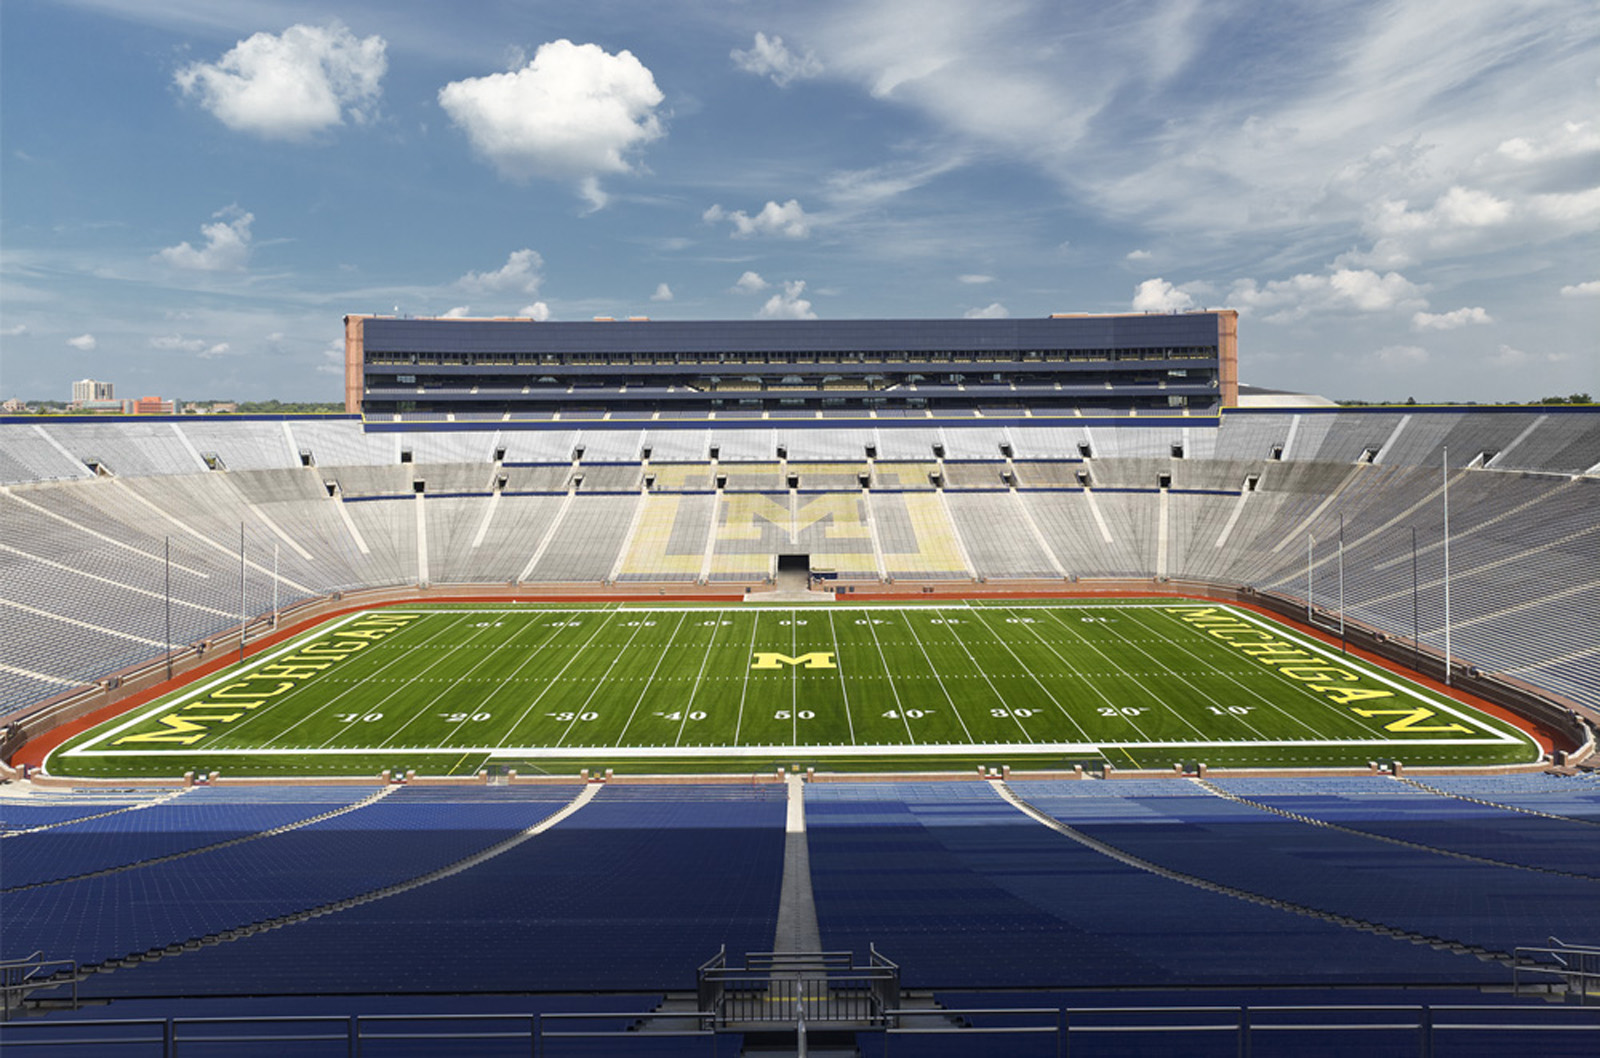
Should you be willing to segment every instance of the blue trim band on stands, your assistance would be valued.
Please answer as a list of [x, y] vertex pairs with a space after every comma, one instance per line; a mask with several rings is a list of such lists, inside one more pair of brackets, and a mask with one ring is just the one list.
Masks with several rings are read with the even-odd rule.
[[831, 418], [813, 419], [764, 418], [669, 420], [530, 420], [451, 422], [403, 422], [364, 420], [365, 433], [536, 430], [552, 431], [595, 430], [730, 430], [883, 429], [959, 427], [1030, 428], [1067, 427], [1192, 428], [1211, 429], [1220, 426], [1222, 420], [1216, 415], [1173, 416], [1035, 416], [1004, 417], [872, 418]]

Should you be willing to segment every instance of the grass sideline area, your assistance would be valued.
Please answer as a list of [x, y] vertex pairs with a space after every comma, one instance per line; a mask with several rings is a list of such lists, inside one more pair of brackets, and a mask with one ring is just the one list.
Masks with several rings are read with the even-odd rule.
[[383, 769], [466, 776], [487, 768], [570, 775], [583, 768], [634, 773], [754, 773], [780, 766], [839, 771], [971, 770], [975, 765], [1050, 768], [1105, 761], [1119, 768], [1163, 768], [1188, 760], [1216, 766], [1358, 767], [1378, 758], [1418, 765], [1527, 763], [1539, 759], [1540, 746], [1522, 730], [1243, 608], [1186, 599], [1134, 601], [701, 606], [413, 605], [360, 611], [333, 618], [271, 649], [69, 739], [45, 760], [48, 774], [80, 777], [173, 777], [187, 771], [270, 776], [372, 775]]

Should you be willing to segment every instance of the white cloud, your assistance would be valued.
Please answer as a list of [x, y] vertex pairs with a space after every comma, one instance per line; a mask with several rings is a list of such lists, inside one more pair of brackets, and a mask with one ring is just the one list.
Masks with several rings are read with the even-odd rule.
[[758, 318], [773, 319], [818, 319], [817, 314], [813, 311], [811, 302], [801, 297], [806, 287], [805, 281], [801, 280], [784, 281], [782, 292], [771, 296], [756, 314]]
[[251, 250], [253, 214], [241, 210], [234, 204], [212, 214], [214, 222], [202, 225], [201, 231], [206, 241], [204, 246], [197, 249], [187, 241], [158, 251], [158, 258], [174, 268], [199, 271], [240, 271], [246, 267]]
[[964, 318], [971, 319], [994, 319], [1009, 318], [1010, 312], [997, 300], [984, 307], [968, 309], [964, 314]]
[[1571, 285], [1563, 286], [1560, 291], [1562, 297], [1593, 297], [1600, 296], [1600, 279]]
[[94, 350], [97, 346], [97, 341], [94, 335], [90, 333], [86, 333], [81, 335], [67, 339], [65, 343], [74, 348], [85, 352]]
[[498, 269], [490, 272], [468, 272], [457, 281], [458, 286], [466, 290], [485, 293], [512, 293], [524, 295], [532, 295], [537, 293], [543, 281], [542, 271], [543, 263], [542, 257], [529, 247], [510, 252], [505, 264]]
[[1125, 260], [1133, 262], [1150, 260], [1154, 255], [1149, 251], [1142, 249], [1136, 249], [1125, 254]]
[[1515, 162], [1532, 163], [1569, 158], [1600, 151], [1600, 131], [1587, 122], [1566, 121], [1548, 136], [1532, 140], [1520, 136], [1503, 141], [1496, 149], [1496, 154]]
[[669, 302], [674, 299], [674, 295], [668, 283], [662, 282], [658, 286], [650, 298], [651, 301], [660, 302]]
[[535, 177], [577, 181], [581, 195], [597, 210], [607, 202], [598, 180], [603, 174], [632, 172], [628, 154], [665, 134], [655, 109], [664, 98], [650, 71], [626, 49], [613, 56], [594, 44], [576, 45], [564, 39], [541, 45], [532, 61], [516, 70], [452, 82], [438, 90], [439, 103], [477, 151], [506, 179], [521, 183]]
[[1265, 320], [1278, 323], [1295, 321], [1317, 312], [1352, 310], [1371, 313], [1395, 310], [1421, 310], [1428, 306], [1420, 288], [1395, 271], [1380, 275], [1376, 271], [1339, 268], [1328, 274], [1301, 273], [1284, 280], [1274, 280], [1261, 287], [1252, 279], [1236, 280], [1226, 301], [1245, 315], [1266, 311]]
[[734, 289], [741, 293], [755, 293], [766, 289], [771, 285], [754, 271], [745, 271], [734, 284]]
[[520, 317], [526, 318], [541, 322], [546, 321], [550, 318], [550, 309], [544, 301], [537, 301], [529, 305], [522, 307], [516, 314]]
[[1429, 362], [1430, 354], [1425, 348], [1413, 345], [1391, 345], [1375, 350], [1370, 359], [1383, 369], [1391, 371], [1403, 371], [1423, 366]]
[[1470, 325], [1479, 325], [1493, 323], [1493, 318], [1481, 307], [1464, 307], [1447, 313], [1437, 314], [1419, 311], [1413, 314], [1412, 325], [1417, 331], [1432, 330], [1447, 331]]
[[1142, 281], [1137, 288], [1131, 303], [1132, 311], [1157, 312], [1177, 311], [1192, 308], [1195, 303], [1192, 296], [1176, 287], [1162, 278], [1158, 277]]
[[1520, 367], [1561, 363], [1571, 359], [1569, 354], [1557, 352], [1532, 353], [1502, 344], [1496, 353], [1492, 354], [1487, 358], [1491, 364], [1503, 367]]
[[709, 224], [725, 220], [732, 224], [732, 237], [745, 238], [757, 235], [768, 235], [801, 240], [809, 235], [811, 220], [796, 199], [791, 199], [782, 205], [770, 200], [753, 218], [743, 211], [727, 211], [715, 203], [702, 214], [702, 219]]
[[343, 339], [335, 339], [330, 341], [323, 351], [322, 356], [322, 361], [316, 368], [317, 373], [343, 376], [345, 369], [345, 353]]
[[441, 314], [439, 318], [452, 319], [470, 318], [470, 306], [466, 305], [452, 307]]
[[17, 324], [0, 330], [0, 336], [15, 337], [28, 333], [29, 327], [25, 324]]
[[784, 87], [793, 81], [816, 77], [822, 73], [823, 65], [809, 49], [800, 55], [788, 50], [780, 36], [767, 37], [764, 33], [756, 32], [751, 49], [745, 50], [734, 49], [729, 55], [739, 70], [759, 76], [768, 76], [778, 87]]
[[1513, 203], [1485, 191], [1468, 189], [1458, 185], [1450, 188], [1427, 209], [1411, 210], [1405, 200], [1380, 200], [1369, 212], [1362, 228], [1375, 239], [1370, 251], [1345, 254], [1340, 262], [1389, 268], [1401, 267], [1432, 256], [1451, 254], [1482, 240], [1486, 231], [1504, 226], [1511, 222], [1516, 211]]
[[[230, 344], [226, 342], [210, 343], [200, 338], [186, 338], [179, 334], [153, 336], [149, 340], [149, 344], [152, 348], [168, 351], [178, 351], [192, 353], [199, 357], [208, 359], [226, 355], [230, 350]], [[269, 335], [266, 340], [273, 341], [275, 336]], [[276, 338], [281, 339], [281, 333]]]
[[882, 164], [862, 169], [838, 170], [828, 174], [824, 181], [824, 194], [828, 201], [847, 210], [867, 209], [926, 185], [947, 173], [966, 165], [974, 153], [960, 147], [942, 143], [935, 149], [928, 149], [922, 157], [898, 158]]
[[370, 119], [380, 97], [380, 82], [386, 70], [386, 42], [380, 35], [359, 39], [336, 20], [325, 26], [293, 25], [278, 36], [262, 32], [240, 41], [215, 63], [194, 63], [176, 72], [175, 81], [186, 96], [196, 96], [206, 109], [230, 128], [270, 139], [301, 140], [349, 120], [360, 124]]
[[963, 274], [958, 277], [958, 281], [963, 284], [978, 285], [990, 283], [995, 281], [995, 276], [984, 274]]

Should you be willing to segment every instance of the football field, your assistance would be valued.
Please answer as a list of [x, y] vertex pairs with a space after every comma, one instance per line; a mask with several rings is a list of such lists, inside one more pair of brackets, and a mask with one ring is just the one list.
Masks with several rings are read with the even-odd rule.
[[46, 769], [62, 775], [175, 775], [186, 771], [278, 775], [372, 774], [383, 768], [427, 774], [472, 774], [484, 768], [571, 774], [584, 767], [639, 773], [767, 770], [775, 765], [847, 770], [1050, 767], [1103, 761], [1124, 769], [1202, 760], [1213, 765], [1357, 765], [1384, 758], [1416, 763], [1484, 763], [1537, 760], [1539, 747], [1518, 729], [1245, 609], [1188, 600], [1104, 603], [655, 607], [420, 606], [376, 609], [338, 617], [268, 651], [70, 740], [51, 754]]

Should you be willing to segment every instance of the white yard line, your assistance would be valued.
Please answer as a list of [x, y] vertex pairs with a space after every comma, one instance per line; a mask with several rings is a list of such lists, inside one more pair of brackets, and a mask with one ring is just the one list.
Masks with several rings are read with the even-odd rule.
[[[590, 614], [603, 612], [605, 616], [579, 650], [574, 653], [519, 716], [507, 730], [507, 734], [498, 745], [502, 745], [532, 712], [543, 698], [560, 680], [562, 676], [593, 642], [611, 619], [621, 611], [611, 610], [609, 611], [589, 611]], [[472, 752], [470, 749], [462, 752]]]
[[[1213, 671], [1288, 719], [1310, 731], [1313, 735], [1320, 736], [1324, 733], [1286, 710], [1271, 699], [1250, 687], [1228, 672], [1213, 665]], [[1141, 627], [1145, 627], [1176, 649], [1181, 651], [1202, 664], [1210, 664], [1176, 640], [1164, 635], [1160, 630], [1141, 623]], [[1306, 691], [1322, 706], [1333, 709], [1337, 712], [1338, 707], [1325, 699], [1317, 698], [1314, 692]], [[1163, 614], [1170, 620], [1182, 627], [1189, 628], [1171, 614]]]
[[[1025, 738], [1030, 744], [1034, 740], [1011, 709], [1010, 704], [991, 680], [985, 668], [977, 662], [975, 657], [960, 636], [952, 627], [954, 622], [949, 617], [941, 617], [943, 625], [951, 634], [966, 655], [969, 661], [989, 687], [996, 700], [1016, 725]], [[950, 697], [947, 692], [946, 697]]]
[[[494, 698], [507, 688], [520, 672], [536, 659], [545, 648], [561, 631], [560, 626], [552, 626], [550, 635], [527, 655], [501, 682], [495, 689], [484, 696], [480, 705], [486, 708]], [[446, 735], [447, 739], [454, 736], [469, 720], [463, 720], [452, 728]], [[530, 619], [524, 627], [537, 627], [536, 622]], [[514, 641], [521, 632], [519, 631], [506, 642]], [[466, 710], [469, 714], [476, 710]]]
[[[745, 746], [638, 747], [572, 746], [466, 746], [414, 747], [407, 752], [452, 756], [481, 753], [491, 758], [540, 757], [555, 759], [586, 759], [601, 755], [614, 759], [671, 759], [760, 757], [774, 755], [811, 757], [916, 756], [959, 756], [973, 752], [974, 745], [957, 743], [896, 743], [847, 746], [756, 744]], [[1262, 743], [1254, 740], [1166, 741], [1106, 741], [1094, 743], [991, 743], [977, 747], [988, 753], [1011, 753], [1035, 755], [1099, 754], [1106, 748], [1148, 749], [1356, 747], [1393, 748], [1398, 742], [1390, 738], [1333, 739]], [[342, 747], [323, 750], [226, 748], [206, 750], [207, 757], [238, 756], [355, 756], [380, 752], [372, 747]], [[98, 757], [168, 757], [193, 756], [193, 749], [140, 749], [136, 750], [103, 750], [83, 755]], [[1487, 746], [1500, 744], [1492, 739], [1463, 740], [1430, 738], [1405, 740], [1404, 746]]]
[[909, 720], [905, 714], [905, 709], [900, 699], [892, 671], [888, 665], [875, 626], [869, 617], [867, 621], [867, 625], [874, 641], [885, 676], [896, 703], [896, 711], [902, 720], [908, 738], [913, 746], [917, 744], [909, 725]]
[[832, 611], [828, 611], [827, 615], [834, 647], [835, 670], [839, 678], [843, 702], [852, 746], [856, 744], [846, 682], [842, 665], [839, 661], [840, 651]]
[[[493, 650], [486, 650], [483, 657], [462, 673], [403, 721], [380, 745], [381, 749], [400, 748], [392, 745], [401, 732], [428, 713], [442, 699], [448, 695], [480, 668], [494, 659], [496, 651], [507, 649], [523, 631], [532, 626], [531, 622], [517, 631], [506, 641], [496, 645]], [[441, 661], [457, 656], [462, 648], [469, 646], [481, 637], [489, 635], [487, 629], [473, 634], [446, 653]], [[493, 628], [493, 622], [488, 622], [489, 627]]]
[[[1258, 737], [1264, 737], [1261, 732], [1248, 722], [1246, 717], [1228, 713], [1226, 706], [1197, 685], [1190, 683], [1190, 688], [1202, 696], [1214, 707], [1221, 711], [1217, 714], [1225, 719], [1237, 720]], [[1112, 634], [1116, 635], [1122, 642], [1132, 647], [1147, 658], [1157, 668], [1164, 668], [1166, 664], [1150, 652], [1117, 630], [1112, 629]], [[1168, 645], [1182, 650], [1173, 640], [1156, 632]], [[1217, 671], [1208, 663], [1202, 662], [1212, 673]], [[1193, 653], [1184, 650], [1192, 658], [1199, 660]]]
[[[1055, 613], [1047, 611], [1047, 615], [1064, 629], [1076, 637], [1114, 668], [1119, 670], [1123, 667], [1115, 663], [1086, 636], [1072, 628]], [[1197, 737], [1204, 738], [1204, 734], [1179, 712], [1152, 693], [1150, 697], [1182, 724], [1194, 732]]]
[[616, 744], [620, 746], [639, 708], [652, 686], [656, 675], [663, 661], [670, 651], [671, 644], [678, 634], [689, 611], [685, 610], [667, 643], [658, 653], [657, 660], [651, 671], [650, 676], [644, 681], [644, 685], [618, 736]]
[[[1085, 685], [1109, 707], [1117, 711], [1116, 719], [1123, 721], [1133, 728], [1144, 740], [1149, 738], [1133, 717], [1122, 714], [1119, 707], [1102, 691], [1093, 682], [1088, 675], [1081, 675]], [[1077, 672], [1076, 668], [1054, 648], [1052, 644], [1035, 629], [1028, 627], [1028, 631], [1057, 658], [1068, 671]]]
[[1018, 670], [1027, 674], [1079, 733], [1085, 740], [1089, 738], [1088, 734], [1048, 688], [1020, 658], [1002, 636], [994, 630], [983, 616], [980, 608], [972, 608], [969, 612], [973, 613], [986, 630], [1001, 644], [1016, 663]]
[[[1229, 612], [1257, 626], [1275, 633], [1324, 657], [1356, 669], [1394, 690], [1418, 701], [1443, 710], [1453, 716], [1478, 728], [1486, 728], [1498, 736], [1497, 741], [1504, 743], [1518, 743], [1524, 740], [1506, 734], [1467, 715], [1441, 697], [1434, 697], [1415, 685], [1408, 686], [1390, 677], [1377, 667], [1369, 665], [1352, 656], [1342, 656], [1274, 622], [1269, 622], [1247, 611], [1228, 607]], [[1412, 740], [1404, 740], [1407, 745]]]
[[203, 695], [264, 665], [328, 635], [344, 625], [361, 617], [363, 613], [354, 613], [338, 619], [306, 636], [295, 638], [278, 650], [257, 658], [240, 667], [226, 668], [211, 679], [199, 684], [175, 698], [158, 700], [142, 711], [137, 712], [126, 721], [66, 753], [70, 756], [89, 749], [151, 717], [158, 712], [175, 707], [188, 700]]
[[[748, 664], [744, 672], [735, 730], [732, 741], [737, 746], [742, 730], [742, 719], [748, 691], [750, 669]], [[753, 657], [761, 613], [757, 612], [753, 620], [749, 653]]]
[[563, 743], [595, 697], [606, 684], [617, 663], [626, 655], [629, 648], [645, 626], [645, 621], [635, 622], [634, 629], [628, 640], [614, 657], [589, 694], [580, 705], [572, 711], [573, 719], [568, 722], [560, 737], [556, 741], [557, 747]]
[[[381, 712], [383, 705], [395, 696], [406, 691], [416, 682], [438, 665], [450, 659], [455, 653], [453, 649], [441, 653], [439, 657], [402, 682], [393, 690], [374, 703], [365, 706], [359, 711], [360, 715], [366, 715], [376, 712]], [[356, 725], [350, 724], [330, 736], [319, 748], [324, 748], [330, 743], [353, 730]], [[459, 625], [459, 619], [448, 624], [424, 642], [437, 638]], [[379, 743], [378, 749], [386, 748], [388, 738], [383, 743]], [[321, 714], [326, 711], [327, 705], [316, 711]], [[410, 722], [410, 717], [400, 727]]]
[[702, 684], [706, 667], [715, 644], [716, 638], [724, 622], [720, 611], [716, 611], [719, 615], [712, 623], [713, 630], [691, 691], [691, 695], [683, 710], [673, 745], [679, 745], [687, 723], [687, 717], [692, 710]]

